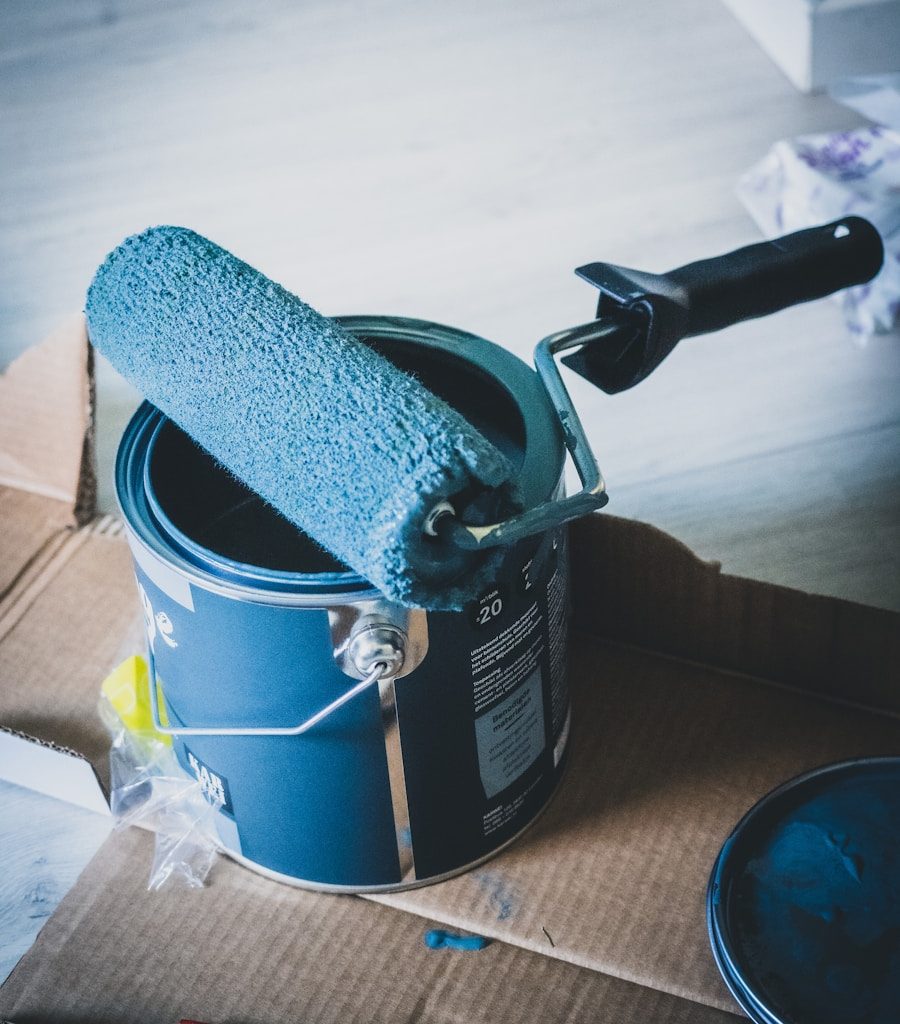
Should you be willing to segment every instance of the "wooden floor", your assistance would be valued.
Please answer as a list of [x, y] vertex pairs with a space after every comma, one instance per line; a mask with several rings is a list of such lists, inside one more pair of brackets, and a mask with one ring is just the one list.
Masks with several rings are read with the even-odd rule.
[[[591, 259], [662, 270], [756, 240], [759, 233], [734, 196], [735, 180], [780, 137], [854, 125], [857, 117], [824, 97], [798, 95], [717, 0], [462, 0], [447, 4], [409, 0], [270, 0], [262, 5], [219, 0], [9, 0], [0, 7], [0, 360], [3, 364], [80, 305], [94, 266], [125, 235], [157, 222], [183, 223], [211, 236], [329, 313], [397, 313], [447, 322], [500, 341], [526, 358], [541, 335], [591, 317], [595, 296], [571, 271]], [[576, 380], [572, 386], [609, 483], [611, 512], [646, 519], [670, 531], [727, 570], [894, 608], [900, 607], [900, 344], [891, 337], [858, 349], [844, 334], [837, 307], [825, 301], [685, 344], [645, 386], [609, 399]], [[112, 452], [134, 397], [105, 367], [100, 378], [101, 463], [107, 507]]]
[[109, 818], [0, 780], [0, 846], [3, 868], [0, 874], [0, 986], [6, 978], [109, 833], [111, 826]]

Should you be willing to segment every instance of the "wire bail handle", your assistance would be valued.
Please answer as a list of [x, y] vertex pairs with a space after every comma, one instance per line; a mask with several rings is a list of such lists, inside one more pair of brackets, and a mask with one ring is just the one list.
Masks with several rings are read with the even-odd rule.
[[160, 718], [158, 688], [160, 684], [156, 671], [155, 656], [151, 647], [148, 651], [149, 689], [152, 722], [156, 731], [167, 736], [299, 736], [313, 728], [374, 684], [395, 678], [403, 667], [406, 648], [406, 635], [398, 626], [385, 621], [370, 622], [365, 623], [350, 639], [348, 651], [352, 665], [364, 676], [355, 685], [301, 723], [291, 726], [205, 726], [199, 727], [162, 725]]

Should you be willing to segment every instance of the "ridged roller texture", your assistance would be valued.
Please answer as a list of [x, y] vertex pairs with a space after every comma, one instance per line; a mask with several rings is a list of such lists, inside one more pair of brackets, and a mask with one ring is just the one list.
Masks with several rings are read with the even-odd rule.
[[164, 226], [128, 238], [102, 263], [88, 291], [86, 313], [91, 341], [131, 383], [228, 470], [329, 551], [396, 601], [432, 609], [457, 610], [491, 580], [500, 552], [465, 552], [422, 533], [423, 519], [439, 500], [448, 499], [468, 521], [488, 521], [516, 510], [511, 463], [451, 407], [348, 332], [227, 251], [189, 229]]

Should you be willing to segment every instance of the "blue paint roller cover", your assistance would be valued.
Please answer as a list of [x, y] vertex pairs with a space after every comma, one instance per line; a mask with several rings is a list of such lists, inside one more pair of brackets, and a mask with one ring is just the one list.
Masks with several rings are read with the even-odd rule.
[[100, 266], [88, 292], [86, 313], [91, 341], [120, 372], [220, 463], [334, 555], [399, 603], [455, 611], [490, 583], [502, 551], [465, 552], [423, 533], [422, 521], [439, 500], [450, 500], [463, 520], [480, 524], [504, 517], [517, 509], [510, 462], [458, 413], [365, 344], [248, 265], [197, 233], [180, 227], [155, 227], [124, 241]]

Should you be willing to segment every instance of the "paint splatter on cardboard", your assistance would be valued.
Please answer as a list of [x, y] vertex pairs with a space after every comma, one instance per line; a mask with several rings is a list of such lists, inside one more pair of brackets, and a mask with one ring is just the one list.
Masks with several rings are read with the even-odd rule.
[[475, 872], [475, 878], [479, 886], [487, 897], [489, 905], [494, 912], [498, 921], [507, 921], [517, 914], [521, 900], [521, 895], [516, 887], [506, 879], [502, 873], [493, 870]]

